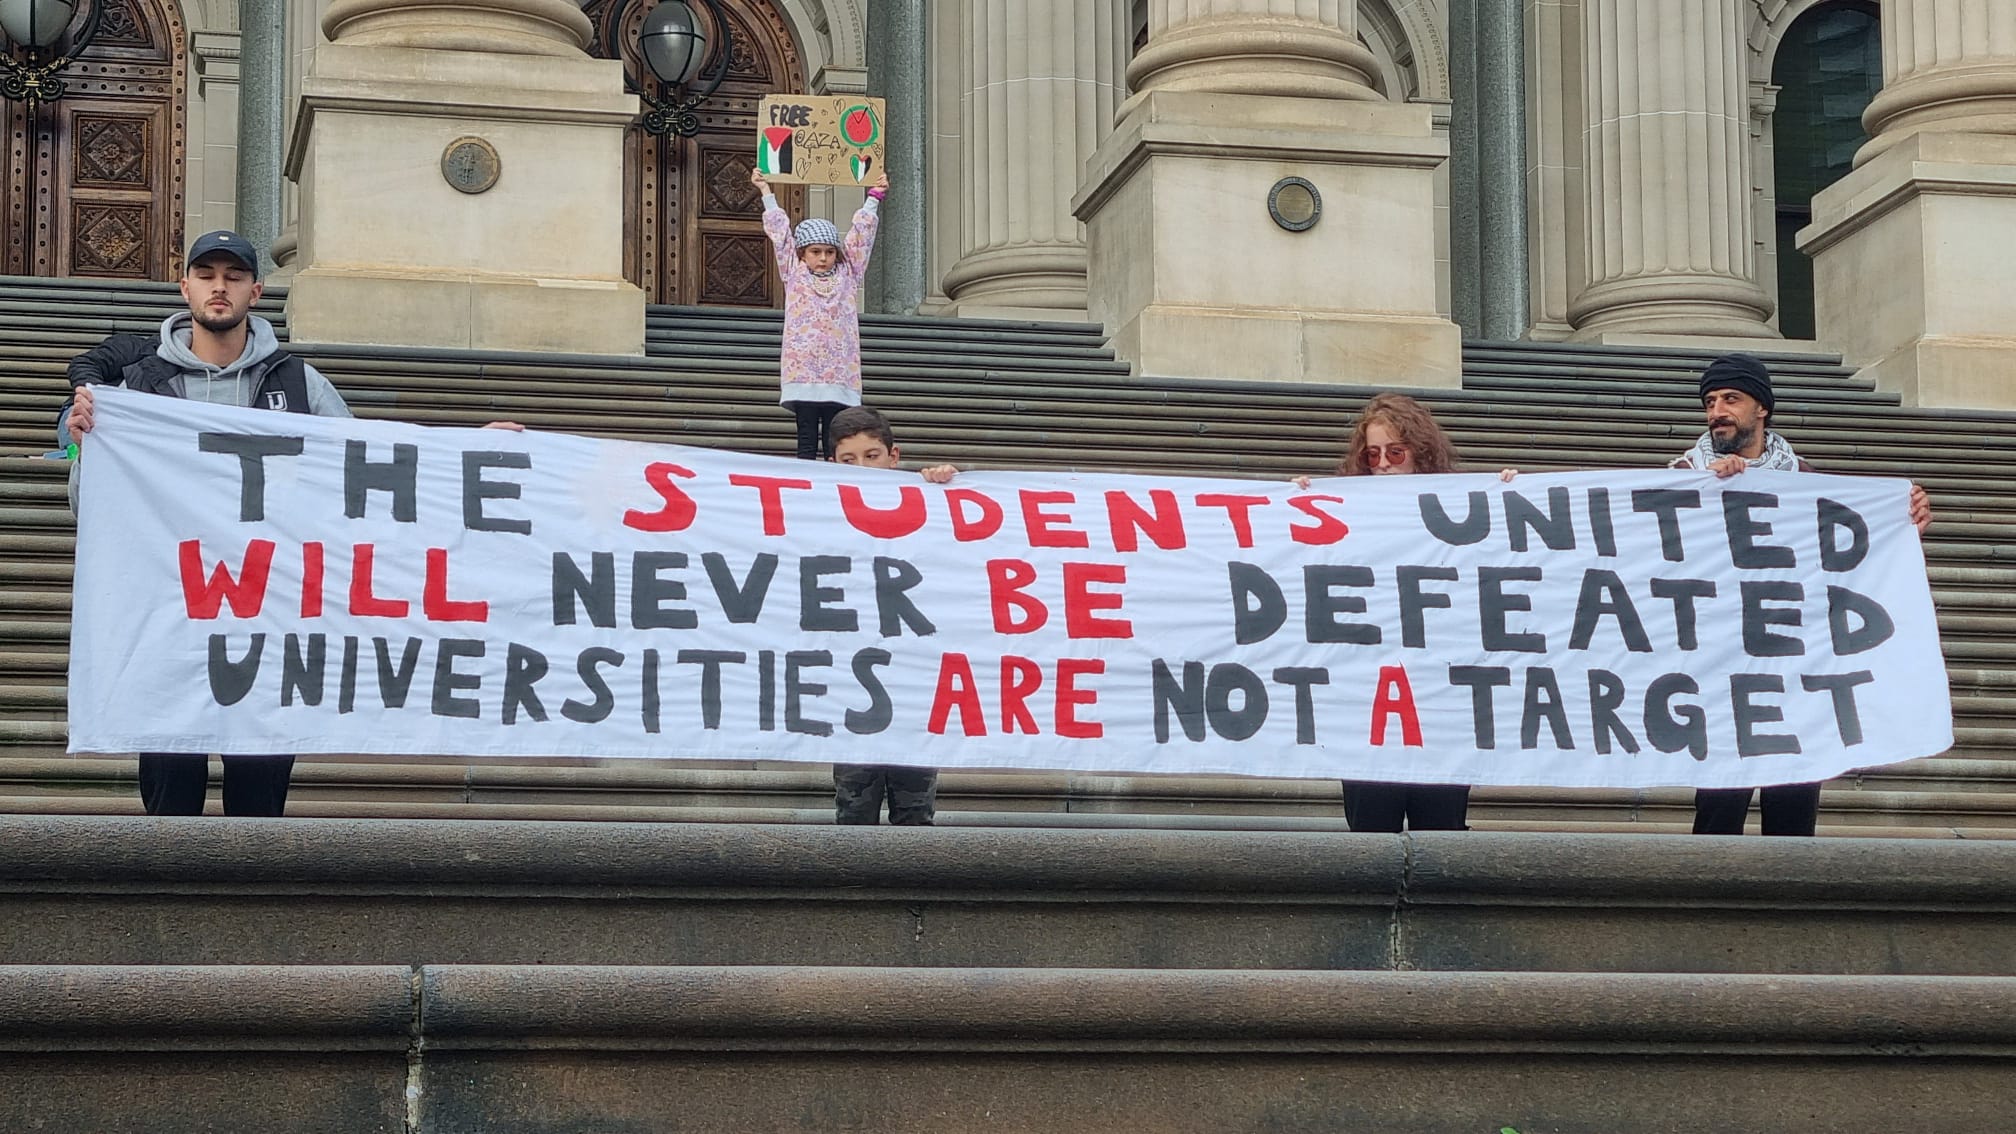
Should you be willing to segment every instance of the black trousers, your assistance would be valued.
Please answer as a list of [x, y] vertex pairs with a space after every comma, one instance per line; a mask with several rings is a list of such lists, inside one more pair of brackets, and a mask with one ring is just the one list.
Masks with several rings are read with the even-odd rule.
[[819, 460], [828, 457], [828, 430], [833, 417], [846, 407], [838, 403], [825, 402], [792, 401], [783, 403], [795, 416], [797, 435], [797, 454], [798, 459]]
[[937, 773], [935, 769], [914, 767], [836, 764], [834, 768], [836, 825], [876, 825], [880, 820], [883, 801], [887, 799], [891, 825], [934, 825]]
[[1821, 783], [1770, 786], [1759, 789], [1700, 789], [1696, 792], [1693, 834], [1743, 835], [1753, 790], [1761, 795], [1762, 834], [1769, 836], [1814, 836], [1817, 824], [1817, 813]]
[[1469, 785], [1423, 785], [1376, 782], [1343, 781], [1347, 825], [1354, 832], [1382, 832], [1397, 833], [1403, 830], [1467, 830], [1467, 806]]
[[[277, 817], [283, 815], [295, 756], [287, 755], [224, 755], [222, 800], [225, 815]], [[202, 815], [208, 776], [208, 756], [143, 752], [139, 758], [139, 779], [143, 801], [148, 815]]]

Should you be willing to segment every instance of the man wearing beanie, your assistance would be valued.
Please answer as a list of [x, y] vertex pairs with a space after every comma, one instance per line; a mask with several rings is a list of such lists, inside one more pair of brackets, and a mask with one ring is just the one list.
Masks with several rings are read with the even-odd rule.
[[[1671, 463], [1671, 467], [1709, 470], [1724, 478], [1755, 468], [1783, 471], [1814, 471], [1780, 435], [1767, 428], [1775, 402], [1770, 372], [1759, 358], [1738, 352], [1714, 359], [1701, 374], [1699, 392], [1708, 428], [1691, 449]], [[1820, 783], [1768, 786], [1759, 790], [1763, 835], [1811, 836], [1815, 833]], [[1742, 835], [1753, 789], [1697, 789], [1693, 833]], [[1930, 500], [1920, 485], [1911, 485], [1909, 516], [1922, 534], [1931, 522]]]

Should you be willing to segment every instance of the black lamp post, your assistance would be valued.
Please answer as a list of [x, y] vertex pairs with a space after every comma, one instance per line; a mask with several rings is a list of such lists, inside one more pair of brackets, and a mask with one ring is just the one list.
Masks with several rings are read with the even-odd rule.
[[[702, 128], [697, 108], [716, 91], [724, 77], [732, 54], [732, 38], [715, 0], [702, 0], [722, 42], [711, 45], [692, 5], [685, 0], [661, 0], [646, 16], [640, 31], [640, 48], [648, 69], [667, 93], [657, 96], [637, 83], [625, 69], [626, 86], [648, 104], [641, 125], [651, 135], [693, 137]], [[701, 79], [711, 47], [715, 62], [710, 75]], [[608, 58], [624, 58], [614, 43], [607, 45]], [[2, 5], [25, 0], [0, 0]]]
[[[102, 0], [0, 0], [0, 27], [9, 42], [9, 50], [0, 51], [0, 97], [30, 104], [56, 100], [64, 95], [67, 85], [60, 73], [88, 47], [97, 29], [102, 9]], [[63, 40], [80, 2], [90, 5], [85, 22], [63, 52], [45, 59]], [[26, 59], [16, 58], [16, 49], [26, 54]]]

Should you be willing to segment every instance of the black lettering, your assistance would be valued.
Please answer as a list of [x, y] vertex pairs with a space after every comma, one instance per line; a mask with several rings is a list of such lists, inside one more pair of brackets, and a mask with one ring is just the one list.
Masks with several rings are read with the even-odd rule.
[[1624, 683], [1615, 673], [1598, 669], [1588, 673], [1591, 720], [1596, 749], [1599, 754], [1607, 755], [1612, 752], [1612, 738], [1628, 754], [1636, 754], [1640, 748], [1638, 741], [1624, 725], [1618, 712], [1625, 700], [1626, 694]]
[[387, 638], [373, 638], [381, 700], [386, 709], [402, 709], [406, 703], [422, 649], [422, 641], [417, 638], [408, 638], [403, 648], [399, 664], [395, 667], [390, 656], [390, 644]]
[[1427, 609], [1449, 609], [1452, 605], [1451, 595], [1440, 592], [1424, 592], [1419, 587], [1425, 580], [1454, 581], [1460, 576], [1456, 568], [1401, 565], [1396, 570], [1403, 645], [1408, 648], [1425, 648], [1425, 623], [1423, 612]]
[[646, 648], [642, 653], [640, 672], [640, 710], [644, 732], [654, 735], [661, 732], [661, 691], [659, 681], [661, 656], [659, 650]]
[[[1205, 713], [1212, 728], [1223, 740], [1242, 741], [1257, 733], [1264, 723], [1268, 712], [1268, 697], [1264, 683], [1249, 669], [1235, 663], [1220, 663], [1210, 668], [1205, 691]], [[1231, 704], [1234, 693], [1239, 695], [1239, 706], [1235, 709]]]
[[1344, 613], [1365, 613], [1367, 601], [1361, 596], [1331, 594], [1331, 588], [1338, 586], [1366, 588], [1374, 585], [1374, 574], [1368, 567], [1353, 565], [1309, 564], [1304, 567], [1306, 640], [1311, 643], [1378, 644], [1382, 636], [1381, 628], [1373, 624], [1339, 621], [1338, 615]]
[[716, 552], [703, 553], [702, 560], [727, 620], [732, 624], [752, 624], [758, 621], [779, 562], [778, 555], [771, 553], [761, 553], [754, 558], [743, 581], [738, 585], [723, 554]]
[[1806, 652], [1803, 641], [1795, 636], [1772, 633], [1768, 628], [1772, 626], [1801, 626], [1802, 614], [1796, 605], [1790, 609], [1766, 607], [1767, 602], [1803, 603], [1804, 590], [1801, 584], [1791, 582], [1745, 580], [1740, 585], [1743, 645], [1746, 653], [1753, 657], [1786, 657], [1801, 656]]
[[1491, 515], [1486, 493], [1481, 491], [1468, 492], [1468, 511], [1463, 521], [1455, 522], [1448, 515], [1439, 496], [1423, 493], [1417, 499], [1424, 527], [1437, 539], [1452, 546], [1467, 546], [1480, 542], [1488, 536], [1491, 528]]
[[638, 551], [633, 554], [631, 613], [632, 626], [636, 629], [692, 629], [697, 627], [697, 613], [691, 609], [680, 607], [667, 608], [662, 604], [668, 601], [683, 601], [687, 596], [683, 580], [659, 578], [661, 570], [684, 570], [688, 565], [688, 556], [682, 552], [656, 551]]
[[876, 557], [873, 562], [877, 606], [879, 614], [881, 637], [898, 637], [906, 625], [915, 636], [935, 635], [935, 626], [908, 597], [907, 592], [922, 582], [921, 572], [912, 564], [899, 558]]
[[681, 650], [674, 656], [677, 664], [701, 666], [700, 703], [703, 727], [709, 730], [718, 730], [720, 726], [722, 703], [721, 665], [726, 664], [746, 664], [747, 654], [738, 651], [704, 650]]
[[1521, 493], [1508, 491], [1503, 494], [1509, 545], [1514, 552], [1525, 552], [1529, 549], [1528, 532], [1539, 536], [1546, 547], [1553, 550], [1572, 550], [1575, 546], [1575, 540], [1569, 490], [1558, 486], [1547, 489], [1548, 505], [1544, 513]]
[[1873, 672], [1866, 670], [1843, 674], [1803, 675], [1801, 679], [1803, 689], [1808, 692], [1830, 692], [1840, 738], [1845, 747], [1862, 744], [1864, 737], [1854, 690], [1856, 686], [1873, 682]]
[[802, 709], [802, 698], [824, 696], [828, 690], [826, 684], [807, 682], [800, 678], [803, 669], [831, 667], [832, 652], [823, 650], [787, 651], [785, 662], [785, 723], [787, 732], [818, 736], [830, 736], [834, 728], [830, 722], [804, 716]]
[[1598, 620], [1606, 616], [1616, 619], [1619, 637], [1630, 652], [1652, 652], [1652, 646], [1643, 624], [1620, 577], [1610, 570], [1591, 569], [1586, 571], [1577, 604], [1575, 623], [1571, 635], [1570, 648], [1576, 650], [1589, 649]]
[[354, 712], [360, 655], [360, 640], [353, 636], [345, 636], [339, 680], [338, 714], [346, 714]]
[[1587, 503], [1593, 542], [1600, 557], [1614, 557], [1618, 555], [1610, 506], [1609, 492], [1607, 488], [1593, 488], [1587, 491]]
[[591, 647], [582, 651], [577, 659], [577, 675], [594, 700], [584, 703], [569, 697], [562, 705], [562, 715], [578, 723], [589, 724], [600, 723], [612, 714], [615, 704], [615, 698], [607, 682], [600, 672], [599, 666], [621, 667], [626, 659], [623, 653], [609, 647]]
[[1698, 696], [1699, 688], [1693, 678], [1683, 673], [1669, 673], [1654, 679], [1647, 689], [1644, 712], [1646, 738], [1658, 751], [1670, 753], [1685, 749], [1698, 761], [1705, 761], [1708, 753], [1706, 713], [1699, 705], [1679, 705], [1676, 715], [1673, 699], [1681, 695]]
[[1526, 674], [1522, 711], [1521, 746], [1525, 751], [1537, 748], [1540, 725], [1544, 719], [1550, 726], [1557, 750], [1571, 751], [1574, 746], [1554, 669], [1543, 667], [1528, 667]]
[[846, 601], [843, 588], [820, 586], [820, 580], [823, 576], [850, 573], [853, 561], [847, 556], [813, 555], [802, 557], [799, 562], [801, 629], [807, 632], [853, 632], [858, 630], [858, 614], [853, 609], [831, 605]]
[[758, 725], [760, 731], [768, 732], [775, 731], [776, 679], [776, 656], [773, 650], [761, 650], [758, 654], [759, 700]]
[[602, 628], [615, 628], [616, 622], [614, 552], [594, 552], [591, 556], [591, 576], [584, 576], [573, 558], [567, 552], [554, 552], [553, 558], [552, 598], [554, 626], [577, 625], [576, 601], [586, 608], [591, 625]]
[[1676, 644], [1681, 651], [1692, 651], [1698, 649], [1696, 599], [1716, 597], [1717, 585], [1709, 580], [1652, 578], [1650, 582], [1650, 591], [1653, 597], [1673, 601]]
[[531, 454], [523, 452], [489, 451], [466, 451], [462, 453], [463, 519], [466, 530], [530, 534], [532, 528], [529, 520], [514, 518], [492, 518], [484, 513], [484, 500], [515, 500], [521, 498], [523, 486], [519, 482], [485, 480], [482, 474], [485, 469], [531, 469]]
[[1154, 705], [1156, 743], [1167, 744], [1171, 738], [1170, 717], [1172, 709], [1187, 739], [1196, 742], [1205, 740], [1206, 720], [1204, 706], [1205, 679], [1203, 663], [1196, 661], [1183, 662], [1181, 682], [1175, 678], [1165, 661], [1158, 658], [1152, 664], [1152, 694]]
[[202, 432], [197, 435], [199, 452], [238, 456], [241, 477], [240, 522], [256, 522], [264, 519], [264, 458], [271, 456], [296, 456], [304, 452], [305, 438], [297, 436], [292, 437], [214, 432]]
[[345, 451], [344, 484], [345, 513], [348, 518], [362, 518], [367, 514], [368, 492], [384, 491], [392, 493], [394, 521], [405, 523], [415, 522], [417, 515], [417, 483], [418, 445], [402, 443], [393, 445], [393, 459], [386, 464], [369, 461], [369, 444], [360, 440], [348, 440]]
[[480, 716], [481, 703], [473, 698], [454, 696], [459, 691], [473, 691], [481, 687], [480, 675], [457, 673], [453, 663], [462, 658], [482, 658], [486, 652], [486, 645], [482, 640], [462, 639], [441, 639], [439, 643], [432, 688], [431, 712], [436, 716], [476, 719]]
[[1495, 750], [1495, 719], [1493, 689], [1511, 686], [1511, 673], [1509, 667], [1461, 666], [1449, 666], [1448, 677], [1451, 686], [1467, 686], [1471, 689], [1475, 732], [1475, 747], [1481, 750]]
[[1259, 566], [1235, 561], [1228, 563], [1228, 574], [1235, 621], [1235, 641], [1242, 645], [1263, 641], [1274, 634], [1285, 621], [1287, 609], [1285, 599], [1278, 583]]
[[1791, 548], [1777, 545], [1759, 544], [1756, 540], [1772, 534], [1772, 524], [1754, 518], [1751, 513], [1759, 509], [1776, 509], [1780, 500], [1775, 494], [1732, 491], [1722, 493], [1722, 504], [1732, 562], [1739, 569], [1784, 569], [1796, 566], [1796, 556]]
[[1663, 557], [1668, 561], [1679, 562], [1684, 559], [1684, 548], [1678, 515], [1679, 509], [1698, 509], [1701, 505], [1700, 492], [1693, 490], [1663, 489], [1643, 489], [1632, 492], [1633, 510], [1638, 513], [1650, 512], [1656, 516], [1661, 539]]
[[1531, 596], [1523, 593], [1505, 594], [1501, 585], [1508, 581], [1538, 582], [1543, 578], [1539, 567], [1485, 567], [1479, 568], [1479, 607], [1482, 647], [1487, 652], [1519, 652], [1546, 653], [1545, 634], [1531, 632], [1511, 633], [1506, 628], [1506, 615], [1511, 611], [1531, 611]]
[[1782, 694], [1784, 690], [1783, 678], [1774, 674], [1735, 674], [1730, 677], [1732, 705], [1739, 758], [1800, 753], [1801, 747], [1798, 738], [1790, 734], [1763, 734], [1756, 732], [1756, 726], [1784, 720], [1782, 708], [1774, 704], [1755, 704], [1751, 698], [1760, 694]]
[[1278, 683], [1294, 688], [1298, 746], [1316, 744], [1312, 686], [1330, 684], [1329, 670], [1321, 667], [1280, 667], [1273, 670], [1272, 677]]
[[[1829, 627], [1833, 650], [1836, 656], [1845, 657], [1872, 649], [1889, 640], [1895, 632], [1895, 623], [1885, 608], [1872, 598], [1847, 588], [1828, 586]], [[1850, 625], [1851, 616], [1862, 621], [1859, 629]]]
[[284, 637], [280, 696], [281, 706], [292, 706], [297, 691], [304, 705], [319, 706], [323, 699], [326, 658], [326, 635], [319, 633], [309, 635], [304, 656], [299, 635], [290, 633]]
[[225, 634], [213, 634], [208, 637], [208, 674], [214, 702], [221, 706], [235, 705], [249, 694], [258, 674], [266, 634], [255, 633], [250, 636], [246, 656], [241, 660], [232, 660], [228, 654], [228, 640]]
[[892, 664], [893, 656], [889, 650], [878, 648], [866, 648], [856, 652], [852, 665], [853, 676], [870, 698], [870, 707], [865, 710], [848, 709], [843, 719], [849, 732], [858, 735], [874, 735], [885, 731], [893, 721], [893, 704], [875, 668]]
[[516, 724], [521, 708], [535, 722], [546, 722], [549, 718], [534, 687], [549, 671], [549, 661], [541, 652], [514, 642], [508, 646], [502, 697], [501, 721], [506, 726]]
[[[1816, 505], [1821, 569], [1828, 572], [1845, 572], [1853, 570], [1863, 562], [1870, 549], [1868, 528], [1865, 520], [1854, 510], [1831, 499], [1821, 498]], [[1839, 537], [1845, 531], [1850, 539], [1846, 547], [1840, 546]]]

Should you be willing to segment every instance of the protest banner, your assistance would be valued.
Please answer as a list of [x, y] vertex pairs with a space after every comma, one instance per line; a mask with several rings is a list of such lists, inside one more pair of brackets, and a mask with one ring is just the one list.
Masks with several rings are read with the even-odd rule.
[[858, 96], [769, 95], [760, 100], [757, 117], [757, 171], [773, 182], [870, 186], [883, 171], [884, 127], [884, 99]]
[[444, 429], [242, 410], [106, 389], [83, 459], [70, 691], [71, 750], [694, 757], [1601, 787], [1738, 786], [1811, 780], [1945, 750], [1953, 737], [1943, 659], [1904, 480], [1754, 472], [1731, 478], [1661, 469], [1497, 478], [1470, 475], [1321, 479], [1305, 490], [1284, 483], [1111, 475], [968, 473], [941, 487], [910, 473], [550, 434]]

